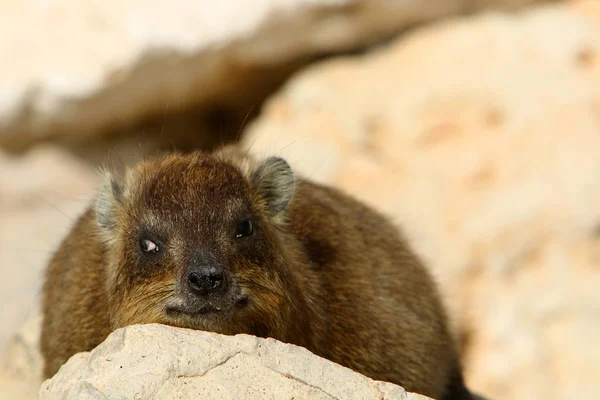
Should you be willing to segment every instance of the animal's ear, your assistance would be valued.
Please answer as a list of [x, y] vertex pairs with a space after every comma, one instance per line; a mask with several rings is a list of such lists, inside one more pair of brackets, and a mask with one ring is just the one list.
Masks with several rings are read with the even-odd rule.
[[114, 230], [117, 224], [116, 210], [123, 201], [123, 185], [122, 180], [117, 175], [112, 173], [105, 169], [102, 172], [103, 178], [95, 200], [94, 207], [98, 224], [102, 229], [109, 232]]
[[257, 190], [259, 195], [266, 201], [269, 210], [272, 216], [277, 216], [286, 210], [294, 194], [294, 176], [291, 167], [284, 159], [277, 157], [269, 157], [261, 163], [251, 175], [251, 181]]

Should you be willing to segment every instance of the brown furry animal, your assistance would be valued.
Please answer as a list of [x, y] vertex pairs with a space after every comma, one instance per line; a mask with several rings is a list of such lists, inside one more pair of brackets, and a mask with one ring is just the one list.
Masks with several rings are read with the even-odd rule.
[[44, 318], [41, 347], [45, 360], [44, 376], [51, 377], [68, 358], [77, 352], [88, 351], [101, 343], [112, 330], [135, 323], [159, 323], [226, 334], [247, 333], [300, 345], [322, 356], [373, 378], [399, 384], [409, 390], [443, 400], [472, 399], [464, 385], [456, 351], [434, 282], [397, 230], [382, 215], [337, 190], [294, 177], [287, 162], [274, 156], [260, 163], [245, 161], [232, 150], [227, 157], [202, 153], [178, 154], [149, 158], [120, 175], [108, 173], [92, 207], [81, 216], [48, 266], [43, 297]]

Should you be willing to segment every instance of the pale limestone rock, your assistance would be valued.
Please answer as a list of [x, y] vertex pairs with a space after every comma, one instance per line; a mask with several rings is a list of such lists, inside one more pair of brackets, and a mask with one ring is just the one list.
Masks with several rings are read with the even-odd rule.
[[74, 355], [53, 378], [45, 382], [40, 389], [40, 400], [103, 399], [174, 399], [197, 398], [228, 399], [321, 399], [325, 400], [342, 399], [379, 399], [415, 400], [423, 398], [413, 396], [397, 385], [373, 380], [313, 354], [304, 348], [280, 342], [273, 339], [263, 339], [248, 335], [228, 336], [155, 324], [130, 326], [113, 332], [105, 341], [92, 351]]
[[142, 0], [101, 1], [57, 0], [44, 1], [22, 0], [0, 1], [0, 54], [4, 55], [0, 70], [0, 143], [22, 144], [53, 135], [85, 136], [126, 125], [145, 116], [173, 112], [192, 105], [242, 100], [248, 96], [251, 102], [260, 101], [260, 92], [268, 91], [285, 72], [277, 72], [282, 66], [320, 54], [351, 49], [390, 35], [412, 24], [445, 16], [488, 7], [514, 8], [532, 3], [537, 0], [429, 0], [425, 2], [414, 0], [225, 0], [149, 2]]
[[600, 398], [600, 307], [600, 42], [600, 7], [598, 1], [579, 1], [522, 12], [519, 16], [490, 13], [420, 28], [376, 53], [327, 61], [302, 72], [265, 106], [263, 115], [250, 127], [243, 145], [262, 155], [274, 153], [286, 157], [297, 171], [317, 181], [337, 186], [385, 212], [404, 227], [418, 252], [434, 270], [464, 346], [468, 387], [491, 398], [518, 400]]

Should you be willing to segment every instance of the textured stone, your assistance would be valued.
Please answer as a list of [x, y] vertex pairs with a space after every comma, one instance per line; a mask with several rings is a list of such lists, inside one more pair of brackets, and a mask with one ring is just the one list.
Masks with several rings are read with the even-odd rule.
[[600, 348], [596, 343], [600, 333], [600, 87], [600, 10], [598, 1], [580, 1], [543, 7], [514, 16], [494, 12], [419, 28], [376, 53], [327, 61], [301, 72], [268, 102], [261, 117], [251, 125], [243, 144], [259, 154], [274, 153], [288, 158], [294, 168], [312, 179], [337, 186], [385, 212], [404, 227], [420, 255], [429, 263], [440, 283], [465, 353], [466, 376], [470, 387], [481, 394], [500, 399], [547, 399], [600, 398]]
[[101, 399], [170, 399], [195, 398], [232, 399], [343, 399], [379, 399], [415, 400], [423, 398], [413, 396], [397, 385], [373, 380], [313, 354], [304, 348], [279, 342], [273, 339], [263, 339], [248, 335], [227, 336], [154, 324], [130, 326], [113, 332], [105, 341], [91, 352], [75, 354], [54, 377], [43, 384], [40, 390], [40, 400]]
[[295, 62], [306, 62], [314, 55], [352, 49], [395, 33], [412, 24], [458, 13], [489, 7], [513, 8], [531, 3], [536, 0], [483, 0], [466, 2], [462, 0], [395, 1], [375, 0], [221, 0], [216, 7], [214, 1], [173, 0], [150, 5], [142, 0], [79, 1], [75, 0], [32, 1], [10, 0], [0, 4], [0, 54], [6, 55], [0, 68], [0, 144], [20, 146], [47, 136], [84, 136], [124, 126], [145, 116], [171, 114], [191, 105], [222, 107], [220, 103], [242, 103], [248, 107], [256, 103], [296, 67]]

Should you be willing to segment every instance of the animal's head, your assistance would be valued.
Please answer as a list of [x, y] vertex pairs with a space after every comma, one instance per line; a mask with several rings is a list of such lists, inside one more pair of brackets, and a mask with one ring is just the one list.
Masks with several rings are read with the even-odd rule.
[[272, 157], [244, 168], [235, 163], [212, 155], [199, 152], [185, 155], [177, 154], [147, 159], [119, 174], [106, 172], [104, 181], [96, 198], [95, 209], [101, 236], [108, 250], [107, 287], [113, 328], [138, 323], [158, 323], [230, 334], [244, 332], [260, 335], [277, 329], [289, 294], [286, 289], [285, 250], [281, 238], [284, 231], [285, 214], [294, 192], [294, 178], [290, 166], [282, 158]]

